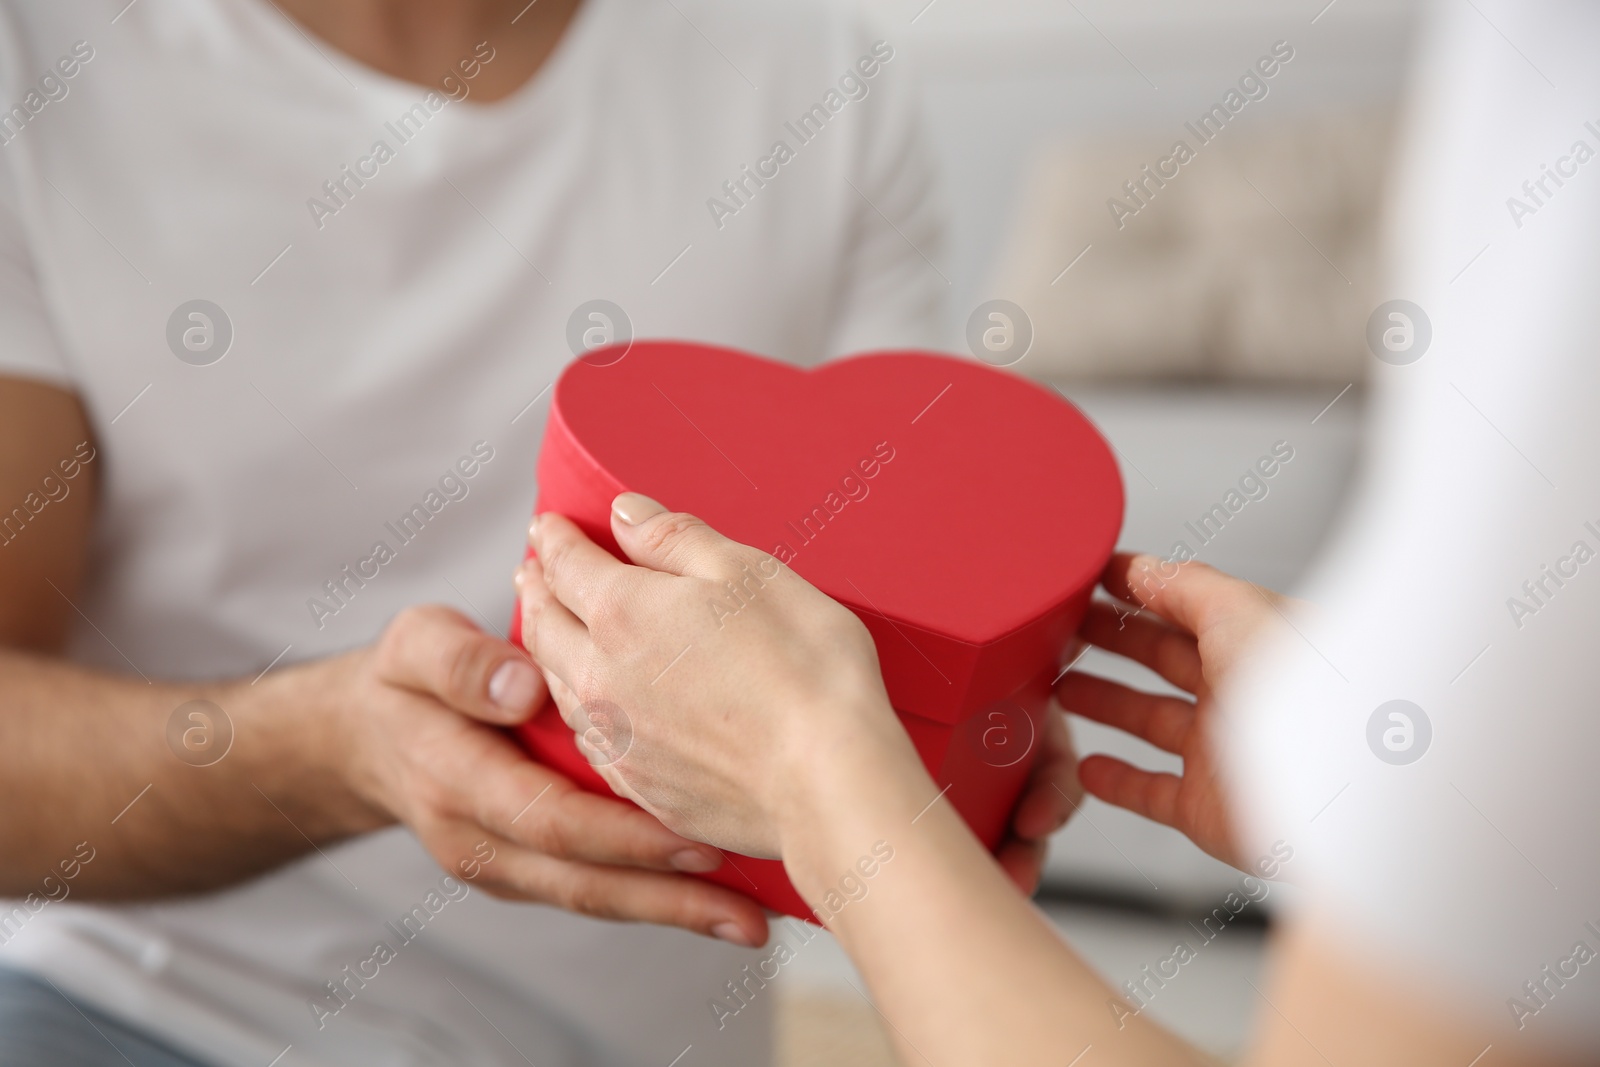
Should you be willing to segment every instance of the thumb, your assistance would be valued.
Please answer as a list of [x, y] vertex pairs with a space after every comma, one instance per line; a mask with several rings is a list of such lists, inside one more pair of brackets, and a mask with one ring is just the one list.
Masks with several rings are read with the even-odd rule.
[[377, 641], [376, 669], [384, 683], [427, 695], [466, 715], [501, 726], [523, 721], [546, 700], [545, 682], [524, 651], [484, 632], [457, 611], [440, 605], [417, 605], [400, 612]]
[[718, 533], [693, 515], [668, 511], [664, 505], [642, 494], [627, 492], [616, 497], [612, 505], [611, 526], [619, 545], [631, 561], [641, 566], [678, 575], [719, 579], [736, 562], [741, 546]]

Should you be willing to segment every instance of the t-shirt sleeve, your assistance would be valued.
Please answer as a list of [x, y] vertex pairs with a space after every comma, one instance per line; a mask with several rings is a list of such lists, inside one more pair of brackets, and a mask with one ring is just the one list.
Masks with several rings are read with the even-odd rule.
[[24, 230], [16, 180], [8, 161], [0, 157], [0, 375], [28, 377], [71, 389], [74, 378], [62, 354], [58, 338], [46, 308]]
[[826, 350], [829, 357], [898, 346], [949, 349], [945, 305], [950, 284], [943, 261], [944, 211], [934, 156], [922, 116], [921, 88], [909, 55], [869, 22], [855, 35], [874, 56], [890, 55], [873, 80], [857, 128], [847, 173], [853, 237], [848, 260], [839, 281], [839, 316]]
[[1466, 1014], [1496, 1029], [1496, 1052], [1547, 1039], [1600, 1054], [1600, 673], [1600, 480], [1594, 471], [1599, 449], [1600, 240], [1600, 136], [1581, 102], [1596, 99], [1600, 75], [1582, 48], [1600, 32], [1600, 11], [1589, 5], [1532, 3], [1494, 7], [1497, 27], [1518, 41], [1571, 96], [1555, 93], [1477, 13], [1433, 28], [1435, 53], [1426, 63], [1394, 233], [1399, 302], [1377, 308], [1375, 424], [1349, 521], [1304, 593], [1318, 607], [1257, 657], [1254, 673], [1224, 701], [1231, 710], [1219, 739], [1249, 848], [1281, 838], [1295, 849], [1285, 874], [1304, 885], [1307, 915], [1385, 968], [1404, 967], [1411, 989], [1452, 994]]

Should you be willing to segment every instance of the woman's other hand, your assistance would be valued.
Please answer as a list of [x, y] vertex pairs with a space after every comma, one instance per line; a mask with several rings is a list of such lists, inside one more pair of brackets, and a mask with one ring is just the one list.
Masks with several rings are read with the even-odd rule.
[[1082, 758], [1078, 773], [1088, 794], [1180, 831], [1209, 854], [1241, 870], [1250, 859], [1240, 854], [1212, 746], [1213, 728], [1219, 712], [1216, 691], [1228, 681], [1263, 630], [1281, 619], [1286, 598], [1201, 563], [1167, 563], [1147, 555], [1117, 554], [1104, 571], [1102, 585], [1119, 603], [1093, 602], [1079, 633], [1086, 642], [1144, 665], [1194, 699], [1141, 691], [1092, 674], [1071, 670], [1057, 686], [1057, 697], [1067, 711], [1124, 731], [1183, 758], [1181, 775], [1146, 771], [1100, 753]]

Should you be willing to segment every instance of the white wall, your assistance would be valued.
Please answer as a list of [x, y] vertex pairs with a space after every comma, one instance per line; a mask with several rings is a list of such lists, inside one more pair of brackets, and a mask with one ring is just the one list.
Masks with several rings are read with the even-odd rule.
[[1270, 105], [1284, 114], [1389, 99], [1400, 91], [1418, 0], [1227, 0], [932, 0], [889, 0], [868, 7], [916, 62], [926, 87], [928, 120], [943, 166], [952, 218], [949, 248], [953, 314], [960, 323], [970, 308], [991, 295], [983, 290], [1004, 232], [1012, 222], [1013, 197], [1028, 164], [1042, 145], [1091, 132], [1111, 130], [1151, 138], [1151, 149], [1166, 149], [1185, 121], [1221, 95], [1253, 61], [1279, 40], [1291, 42], [1297, 57], [1271, 85]]

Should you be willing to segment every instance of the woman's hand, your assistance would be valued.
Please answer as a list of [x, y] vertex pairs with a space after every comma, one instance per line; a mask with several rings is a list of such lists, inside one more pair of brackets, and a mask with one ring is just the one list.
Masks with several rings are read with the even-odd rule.
[[622, 494], [613, 505], [612, 532], [636, 567], [621, 563], [560, 515], [543, 514], [529, 530], [537, 556], [517, 571], [524, 643], [544, 673], [560, 714], [578, 736], [580, 748], [616, 792], [638, 802], [678, 833], [751, 856], [782, 856], [786, 820], [800, 817], [796, 801], [842, 761], [833, 757], [843, 748], [881, 750], [885, 766], [917, 759], [888, 703], [871, 637], [856, 616], [767, 554], [729, 540], [690, 515], [675, 513], [639, 494]]
[[1211, 746], [1218, 707], [1215, 692], [1227, 681], [1263, 629], [1277, 621], [1287, 599], [1201, 563], [1167, 564], [1151, 556], [1119, 554], [1108, 564], [1101, 583], [1122, 604], [1092, 603], [1079, 633], [1085, 641], [1146, 666], [1195, 699], [1143, 692], [1084, 672], [1070, 671], [1057, 686], [1057, 696], [1068, 711], [1125, 731], [1183, 759], [1182, 776], [1149, 772], [1103, 754], [1083, 758], [1078, 772], [1087, 793], [1182, 832], [1207, 853], [1241, 870], [1250, 858], [1240, 855]]
[[[526, 641], [549, 674], [550, 688], [566, 721], [591, 741], [587, 752], [616, 791], [639, 801], [680, 833], [751, 854], [778, 854], [774, 825], [725, 825], [727, 812], [749, 807], [749, 798], [779, 789], [770, 809], [793, 792], [775, 777], [814, 774], [828, 744], [885, 744], [904, 757], [910, 748], [889, 715], [871, 639], [855, 616], [767, 555], [721, 536], [690, 516], [668, 514], [652, 500], [626, 493], [613, 515], [613, 531], [630, 559], [674, 574], [626, 567], [558, 515], [540, 519], [529, 533], [539, 554], [519, 571]], [[1075, 754], [1062, 712], [1051, 708], [1040, 736], [1040, 751], [996, 860], [1022, 891], [1031, 895], [1039, 880], [1049, 837], [1069, 819], [1082, 797]], [[734, 710], [712, 724], [729, 730], [719, 736], [699, 721], [720, 706]], [[690, 752], [677, 750], [702, 738], [728, 742], [715, 767], [713, 741]], [[536, 643], [541, 617], [552, 642]], [[694, 783], [695, 797], [679, 792], [681, 783]], [[562, 633], [577, 645], [570, 659]], [[683, 717], [671, 718], [676, 707], [692, 709]]]

